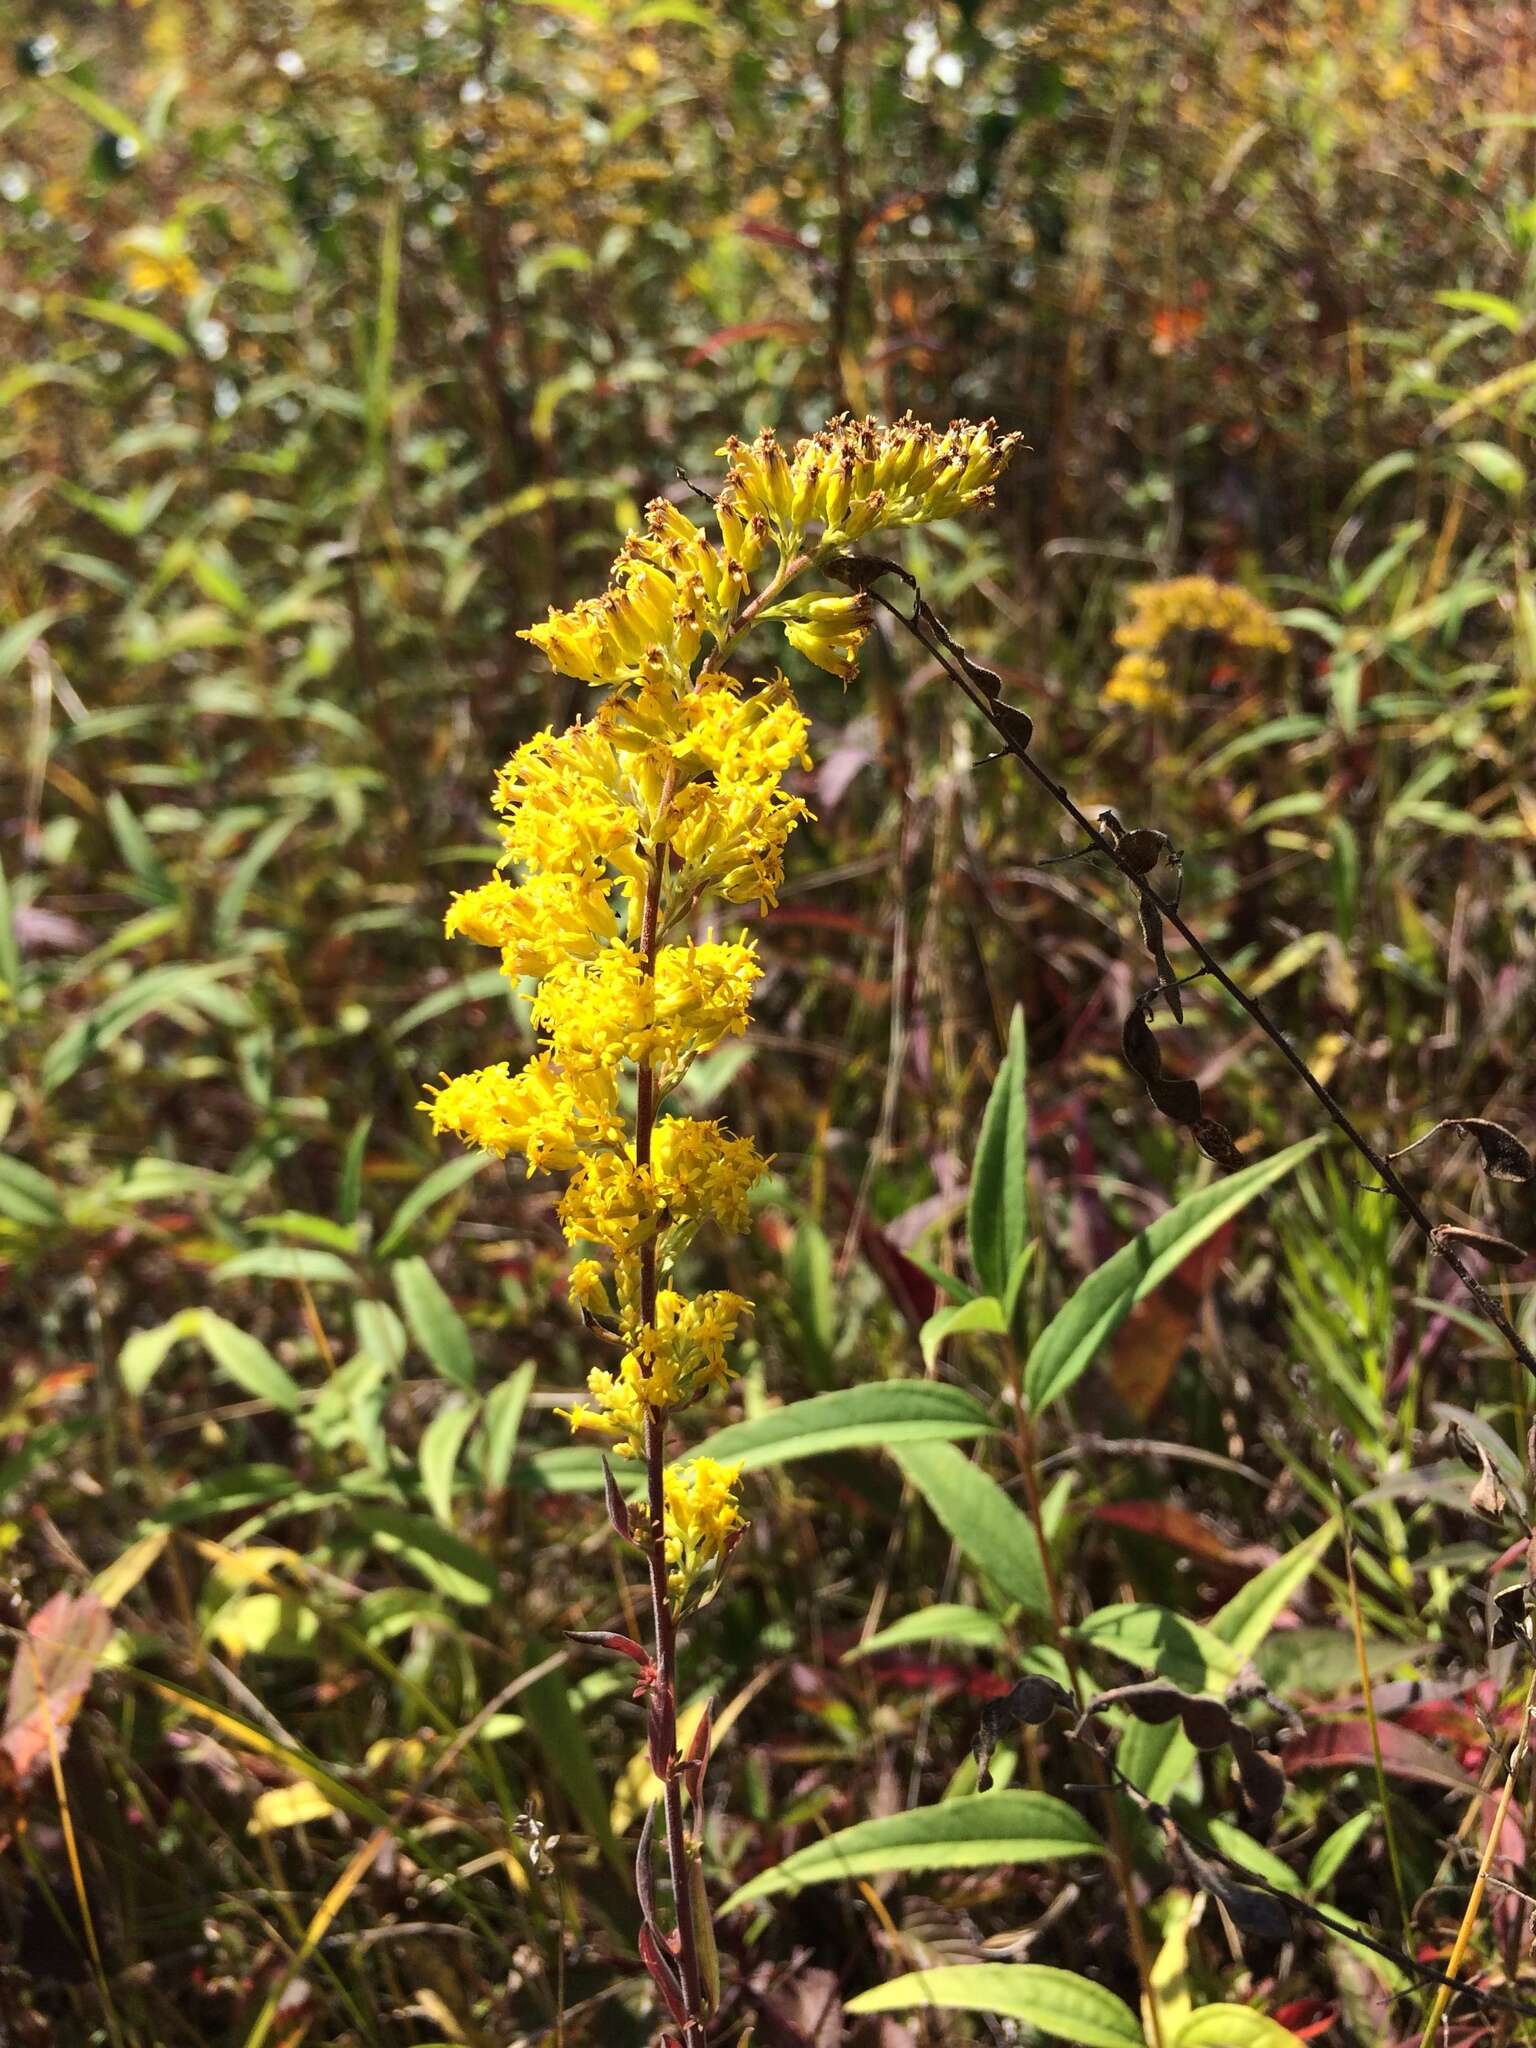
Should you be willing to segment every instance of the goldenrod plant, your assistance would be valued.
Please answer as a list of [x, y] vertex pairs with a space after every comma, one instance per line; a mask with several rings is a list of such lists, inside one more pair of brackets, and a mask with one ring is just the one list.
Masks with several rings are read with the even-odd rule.
[[703, 1225], [740, 1234], [765, 1160], [750, 1139], [709, 1121], [663, 1111], [693, 1061], [745, 1027], [760, 967], [755, 939], [728, 926], [729, 906], [776, 902], [786, 841], [807, 810], [785, 778], [809, 764], [806, 718], [781, 670], [746, 685], [727, 666], [753, 624], [775, 622], [801, 657], [847, 681], [872, 615], [863, 593], [814, 588], [817, 567], [873, 530], [930, 522], [984, 503], [1017, 438], [962, 420], [940, 432], [907, 416], [890, 427], [843, 416], [786, 449], [771, 431], [725, 446], [731, 463], [713, 508], [718, 542], [673, 503], [657, 498], [616, 559], [607, 591], [524, 631], [558, 672], [607, 692], [590, 717], [521, 745], [500, 773], [493, 798], [505, 852], [496, 874], [449, 905], [446, 930], [499, 950], [504, 973], [536, 982], [531, 1011], [541, 1049], [516, 1073], [504, 1060], [442, 1082], [426, 1104], [436, 1128], [499, 1157], [521, 1154], [529, 1171], [568, 1174], [559, 1216], [578, 1257], [569, 1291], [604, 1356], [567, 1419], [645, 1469], [639, 1502], [629, 1507], [611, 1478], [607, 1497], [616, 1528], [647, 1560], [653, 1640], [648, 1648], [616, 1634], [593, 1639], [636, 1662], [648, 1707], [651, 1762], [662, 1785], [676, 1933], [667, 1940], [646, 1914], [641, 1953], [688, 2047], [695, 2048], [717, 1995], [706, 1897], [682, 1802], [706, 1766], [707, 1733], [685, 1759], [677, 1747], [676, 1659], [678, 1622], [712, 1597], [744, 1526], [734, 1466], [703, 1457], [668, 1461], [673, 1422], [730, 1379], [729, 1349], [751, 1302], [725, 1289], [686, 1294], [671, 1284], [680, 1254]]

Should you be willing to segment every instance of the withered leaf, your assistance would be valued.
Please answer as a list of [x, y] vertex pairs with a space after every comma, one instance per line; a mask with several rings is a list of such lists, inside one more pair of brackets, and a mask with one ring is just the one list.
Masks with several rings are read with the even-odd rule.
[[1155, 905], [1146, 894], [1138, 896], [1138, 913], [1142, 935], [1156, 970], [1159, 984], [1164, 985], [1162, 991], [1175, 1020], [1182, 1023], [1184, 1019], [1182, 999], [1165, 946], [1163, 920]]
[[1128, 1066], [1144, 1081], [1149, 1083], [1161, 1076], [1162, 1066], [1160, 1049], [1143, 1006], [1138, 1002], [1126, 1016], [1122, 1029], [1122, 1054]]
[[1496, 1266], [1513, 1266], [1524, 1263], [1531, 1255], [1526, 1249], [1497, 1234], [1479, 1229], [1453, 1225], [1438, 1225], [1432, 1233], [1437, 1245], [1478, 1252]]
[[113, 1630], [111, 1613], [94, 1592], [58, 1593], [33, 1615], [15, 1648], [0, 1744], [22, 1784], [68, 1745], [70, 1731]]
[[1157, 1110], [1177, 1123], [1192, 1126], [1202, 1121], [1202, 1100], [1198, 1084], [1190, 1078], [1164, 1075], [1146, 1080], [1147, 1091]]
[[997, 698], [991, 705], [992, 722], [1003, 738], [1012, 746], [1022, 752], [1029, 749], [1033, 733], [1033, 722], [1030, 716], [1017, 707]]

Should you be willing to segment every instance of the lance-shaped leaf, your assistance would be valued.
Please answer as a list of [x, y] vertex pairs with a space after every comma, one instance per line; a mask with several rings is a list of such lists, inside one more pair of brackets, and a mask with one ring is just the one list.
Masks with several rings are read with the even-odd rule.
[[1019, 2020], [1049, 2038], [1075, 2044], [1075, 2048], [1145, 2048], [1141, 2024], [1125, 2002], [1106, 1988], [1075, 1973], [1043, 1965], [1009, 1963], [948, 1965], [910, 1973], [863, 1993], [848, 2002], [846, 2011], [857, 2015], [928, 2008], [976, 2012]]
[[931, 1806], [860, 1822], [805, 1847], [751, 1880], [727, 1901], [726, 1910], [802, 1886], [892, 1872], [908, 1874], [948, 1869], [993, 1868], [1104, 1853], [1104, 1843], [1092, 1825], [1062, 1801], [1044, 1793], [1012, 1790], [963, 1796]]

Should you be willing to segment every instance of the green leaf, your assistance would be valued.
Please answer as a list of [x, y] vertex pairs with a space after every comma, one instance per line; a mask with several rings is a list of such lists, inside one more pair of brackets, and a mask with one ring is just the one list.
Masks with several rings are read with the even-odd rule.
[[1523, 317], [1519, 309], [1507, 299], [1484, 291], [1467, 289], [1450, 289], [1436, 292], [1434, 296], [1436, 303], [1453, 310], [1482, 314], [1513, 333], [1519, 333], [1523, 324]]
[[477, 1175], [497, 1163], [491, 1154], [471, 1152], [449, 1160], [431, 1172], [400, 1206], [376, 1248], [376, 1257], [388, 1260], [404, 1242], [419, 1219], [437, 1204]]
[[1457, 444], [1453, 452], [1486, 481], [1511, 498], [1518, 497], [1525, 489], [1527, 474], [1524, 464], [1509, 450], [1496, 443], [1475, 440]]
[[124, 111], [72, 77], [64, 74], [53, 74], [46, 79], [47, 89], [54, 95], [67, 101], [95, 125], [134, 143], [141, 151], [147, 148], [148, 139], [143, 129]]
[[62, 1222], [62, 1209], [57, 1191], [50, 1177], [28, 1163], [7, 1155], [0, 1155], [0, 1215], [26, 1228], [46, 1229]]
[[465, 1438], [479, 1414], [479, 1403], [460, 1402], [440, 1409], [423, 1433], [419, 1450], [419, 1466], [423, 1490], [433, 1512], [444, 1527], [453, 1528], [453, 1485], [457, 1460]]
[[404, 1360], [408, 1346], [405, 1328], [395, 1310], [386, 1303], [364, 1299], [353, 1304], [353, 1324], [359, 1348], [386, 1365], [393, 1371], [398, 1371]]
[[808, 1884], [845, 1880], [884, 1872], [913, 1873], [944, 1869], [981, 1868], [994, 1869], [1104, 1852], [1103, 1841], [1091, 1825], [1061, 1800], [1032, 1790], [965, 1795], [931, 1806], [861, 1822], [812, 1843], [751, 1880], [726, 1901], [723, 1911], [784, 1891], [795, 1891]]
[[213, 1277], [216, 1285], [244, 1279], [264, 1279], [318, 1284], [356, 1286], [356, 1276], [349, 1262], [332, 1251], [294, 1245], [272, 1244], [233, 1255], [216, 1268]]
[[868, 1382], [845, 1390], [818, 1395], [723, 1429], [700, 1447], [700, 1454], [741, 1464], [745, 1471], [850, 1449], [882, 1449], [937, 1440], [955, 1440], [993, 1433], [986, 1411], [969, 1393], [935, 1381]]
[[222, 946], [231, 940], [238, 926], [251, 890], [261, 870], [276, 853], [301, 821], [300, 814], [291, 813], [272, 820], [255, 838], [235, 866], [217, 899], [213, 910], [212, 931], [215, 943]]
[[0, 860], [0, 992], [8, 992], [14, 1000], [22, 985], [22, 962], [15, 926], [15, 910], [11, 890], [4, 866]]
[[373, 1119], [371, 1111], [359, 1117], [348, 1139], [342, 1158], [338, 1194], [338, 1218], [345, 1225], [350, 1226], [356, 1223], [361, 1207], [363, 1172], [367, 1143]]
[[1145, 1603], [1124, 1603], [1099, 1608], [1070, 1633], [1085, 1647], [1105, 1651], [1139, 1668], [1168, 1679], [1187, 1691], [1221, 1691], [1238, 1674], [1244, 1660], [1208, 1629], [1165, 1608]]
[[535, 1361], [527, 1360], [520, 1364], [509, 1377], [495, 1386], [483, 1401], [480, 1433], [477, 1440], [478, 1468], [486, 1490], [497, 1492], [506, 1486], [515, 1452], [522, 1419], [537, 1371]]
[[199, 1008], [221, 980], [247, 967], [245, 960], [196, 964], [179, 963], [151, 970], [108, 995], [92, 1012], [73, 1021], [49, 1047], [42, 1061], [41, 1080], [44, 1093], [54, 1092], [72, 1078], [87, 1061], [149, 1015], [182, 1003]]
[[158, 904], [165, 905], [175, 902], [177, 893], [148, 834], [120, 791], [113, 790], [107, 795], [105, 807], [108, 823], [126, 866], [148, 895]]
[[1125, 2002], [1104, 1987], [1074, 1973], [1042, 1964], [951, 1964], [904, 1975], [848, 2000], [845, 2011], [855, 2015], [926, 2008], [979, 2012], [1019, 2020], [1051, 2038], [1075, 2044], [1075, 2048], [1145, 2048], [1142, 2026]]
[[198, 1313], [197, 1333], [218, 1370], [245, 1391], [287, 1413], [296, 1413], [303, 1399], [300, 1387], [259, 1340], [205, 1308]]
[[1000, 1066], [984, 1112], [975, 1157], [968, 1204], [968, 1238], [972, 1262], [983, 1291], [1000, 1299], [1006, 1294], [1011, 1274], [1028, 1236], [1026, 1049], [1023, 1010], [1016, 1006], [1010, 1023], [1008, 1048]]
[[122, 305], [106, 299], [77, 297], [66, 301], [74, 310], [100, 322], [114, 326], [178, 359], [186, 357], [191, 350], [187, 339], [157, 316], [143, 309]]
[[[609, 1802], [587, 1736], [572, 1703], [567, 1675], [562, 1669], [552, 1670], [528, 1688], [518, 1703], [550, 1769], [588, 1833], [599, 1843], [616, 1868], [622, 1857], [613, 1832]], [[547, 1646], [535, 1641], [529, 1645], [529, 1668], [533, 1668], [547, 1653]]]
[[200, 1332], [204, 1310], [189, 1307], [156, 1327], [134, 1331], [125, 1341], [118, 1354], [118, 1372], [126, 1389], [135, 1399], [141, 1396], [177, 1343], [197, 1336]]
[[832, 1251], [825, 1233], [809, 1216], [800, 1222], [786, 1262], [786, 1271], [796, 1324], [813, 1377], [824, 1381], [830, 1371], [836, 1336]]
[[351, 1510], [351, 1519], [379, 1550], [404, 1562], [444, 1595], [463, 1604], [484, 1605], [494, 1596], [497, 1582], [496, 1568], [471, 1545], [426, 1517], [384, 1507], [358, 1506]]
[[1037, 1415], [1063, 1396], [1083, 1374], [1138, 1301], [1150, 1294], [1198, 1247], [1259, 1194], [1286, 1175], [1327, 1141], [1320, 1133], [1192, 1193], [1115, 1254], [1084, 1281], [1043, 1332], [1031, 1351], [1023, 1375], [1026, 1400]]
[[924, 1324], [919, 1334], [922, 1357], [926, 1366], [933, 1368], [940, 1348], [947, 1336], [966, 1333], [1005, 1334], [1008, 1326], [1003, 1304], [993, 1296], [983, 1295], [961, 1304], [952, 1304], [936, 1311]]
[[1008, 1635], [1000, 1622], [990, 1614], [962, 1604], [942, 1603], [909, 1613], [844, 1652], [841, 1662], [850, 1662], [891, 1649], [917, 1644], [940, 1643], [1001, 1651], [1006, 1645]]
[[1169, 2048], [1302, 2048], [1300, 2037], [1276, 2021], [1252, 2008], [1234, 2004], [1221, 2003], [1202, 2007], [1190, 2015], [1178, 2032]]
[[899, 1465], [969, 1561], [1007, 1597], [1034, 1613], [1045, 1613], [1048, 1604], [1044, 1570], [1033, 1525], [996, 1482], [950, 1442], [905, 1445], [893, 1451]]
[[392, 1273], [394, 1288], [407, 1324], [418, 1345], [441, 1376], [466, 1391], [473, 1391], [475, 1383], [475, 1361], [469, 1330], [423, 1259], [412, 1258], [395, 1262]]

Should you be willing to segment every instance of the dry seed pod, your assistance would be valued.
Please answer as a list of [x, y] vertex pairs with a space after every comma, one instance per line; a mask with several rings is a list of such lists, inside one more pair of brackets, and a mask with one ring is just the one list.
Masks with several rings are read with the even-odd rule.
[[1184, 1021], [1182, 998], [1167, 954], [1163, 933], [1163, 921], [1155, 906], [1145, 894], [1138, 898], [1138, 915], [1143, 938], [1157, 972], [1157, 978], [1172, 1015], [1180, 1024]]
[[1218, 1164], [1229, 1170], [1235, 1170], [1243, 1163], [1229, 1130], [1217, 1120], [1202, 1116], [1192, 1127], [1193, 1135], [1202, 1152]]
[[1033, 723], [1031, 717], [1017, 707], [999, 699], [993, 702], [991, 708], [993, 724], [1005, 740], [1019, 751], [1027, 751], [1033, 735]]
[[1138, 875], [1146, 877], [1170, 848], [1168, 834], [1149, 828], [1138, 828], [1127, 833], [1118, 843], [1117, 850], [1121, 857]]
[[1484, 1169], [1491, 1178], [1518, 1184], [1536, 1182], [1536, 1162], [1527, 1148], [1509, 1129], [1487, 1119], [1457, 1117], [1443, 1119], [1411, 1144], [1387, 1156], [1396, 1161], [1448, 1128], [1474, 1139], [1479, 1148]]
[[1478, 1229], [1451, 1225], [1439, 1225], [1431, 1233], [1438, 1246], [1478, 1252], [1495, 1265], [1514, 1266], [1524, 1263], [1531, 1255], [1527, 1250], [1496, 1234]]
[[1201, 1094], [1198, 1084], [1188, 1077], [1160, 1076], [1146, 1080], [1147, 1093], [1161, 1114], [1182, 1125], [1193, 1126], [1203, 1121]]
[[1126, 1063], [1137, 1076], [1147, 1083], [1155, 1081], [1162, 1073], [1161, 1053], [1147, 1015], [1141, 1003], [1137, 1003], [1127, 1015], [1122, 1028], [1122, 1052]]

